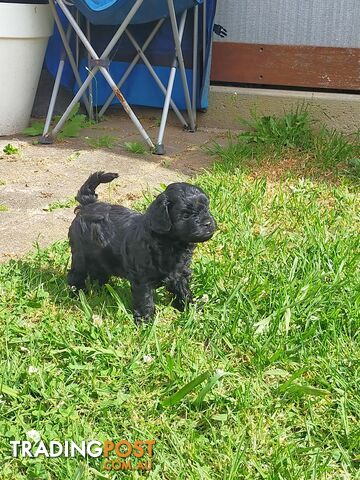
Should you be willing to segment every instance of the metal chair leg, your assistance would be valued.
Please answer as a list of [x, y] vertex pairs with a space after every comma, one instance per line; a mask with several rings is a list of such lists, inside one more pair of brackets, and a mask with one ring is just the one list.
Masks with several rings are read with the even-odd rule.
[[[94, 116], [93, 97], [93, 84], [92, 79], [91, 79], [88, 90], [88, 94], [90, 107], [89, 118], [90, 121], [93, 121]], [[90, 44], [91, 42], [91, 27], [90, 23], [88, 19], [86, 19], [86, 35], [89, 42]], [[91, 56], [89, 52], [88, 53], [88, 71], [90, 71], [91, 65]]]
[[[170, 104], [171, 97], [173, 89], [174, 82], [177, 69], [178, 61], [176, 53], [174, 59], [170, 72], [169, 79], [161, 120], [158, 137], [154, 153], [161, 155], [165, 154], [165, 150], [163, 140]], [[186, 9], [182, 15], [180, 21], [179, 33], [181, 41], [183, 36], [187, 13]]]
[[[63, 49], [58, 67], [51, 96], [42, 136], [40, 139], [40, 143], [46, 143], [46, 136], [49, 130], [56, 102], [64, 67], [65, 64], [66, 52], [64, 48]], [[66, 38], [69, 43], [71, 34], [71, 25], [69, 25], [66, 34]]]
[[[71, 67], [75, 77], [75, 79], [80, 89], [82, 82], [78, 70], [76, 63], [74, 58], [69, 44], [66, 38], [66, 35], [62, 24], [55, 7], [54, 0], [49, 0], [49, 5], [60, 35], [65, 50]], [[85, 94], [83, 100], [88, 113], [90, 108], [88, 100]]]
[[193, 115], [190, 96], [187, 80], [185, 66], [181, 46], [178, 28], [175, 11], [174, 7], [173, 0], [167, 0], [168, 4], [170, 20], [171, 21], [173, 34], [175, 45], [176, 53], [178, 61], [184, 92], [186, 105], [189, 118], [190, 128], [191, 131], [195, 131], [196, 127]]
[[199, 7], [195, 5], [194, 10], [194, 25], [193, 30], [194, 28], [193, 41], [193, 65], [192, 88], [192, 107], [195, 125], [196, 124], [197, 110], [197, 93], [198, 89], [197, 83], [198, 71], [197, 73], [198, 58], [197, 54], [198, 48], [198, 29], [199, 11]]
[[[138, 52], [138, 54], [141, 58], [160, 89], [164, 93], [165, 97], [168, 91], [156, 73], [154, 69], [151, 64], [130, 32], [126, 29], [126, 33], [131, 41]], [[189, 126], [173, 100], [170, 97], [170, 104], [178, 118], [183, 127], [186, 128]]]

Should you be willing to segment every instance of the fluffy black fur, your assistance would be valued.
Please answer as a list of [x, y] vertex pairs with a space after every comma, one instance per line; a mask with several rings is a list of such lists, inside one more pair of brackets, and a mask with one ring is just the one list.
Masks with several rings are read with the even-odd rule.
[[131, 284], [135, 320], [150, 320], [154, 313], [153, 291], [163, 284], [175, 297], [174, 306], [180, 310], [184, 309], [185, 304], [192, 301], [192, 297], [189, 284], [191, 274], [190, 265], [195, 244], [209, 240], [216, 229], [216, 224], [209, 210], [209, 200], [201, 188], [185, 183], [172, 183], [153, 201], [143, 215], [122, 206], [98, 202], [95, 190], [100, 183], [108, 183], [118, 176], [116, 173], [97, 172], [92, 174], [80, 189], [76, 197], [80, 204], [75, 210], [76, 216], [69, 229], [69, 237], [72, 254], [72, 263], [68, 278], [69, 285], [74, 289], [84, 289], [87, 276], [103, 285], [108, 282], [110, 276], [114, 275], [128, 279]]

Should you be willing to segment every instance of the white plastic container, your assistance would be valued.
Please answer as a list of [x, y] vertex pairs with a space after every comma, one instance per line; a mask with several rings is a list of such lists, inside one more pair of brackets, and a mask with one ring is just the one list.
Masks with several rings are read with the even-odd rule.
[[0, 3], [0, 136], [21, 132], [28, 125], [41, 71], [48, 39], [53, 34], [53, 20], [49, 5], [43, 4], [38, 5], [11, 3]]

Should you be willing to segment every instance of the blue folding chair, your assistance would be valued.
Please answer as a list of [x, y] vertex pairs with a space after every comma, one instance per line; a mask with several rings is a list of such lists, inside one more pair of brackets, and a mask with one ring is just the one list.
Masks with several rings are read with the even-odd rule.
[[[202, 4], [204, 25], [206, 21], [206, 0], [73, 0], [70, 6], [63, 0], [56, 0], [56, 4], [69, 22], [66, 33], [60, 19], [54, 1], [48, 0], [64, 47], [64, 52], [59, 63], [41, 143], [52, 143], [57, 133], [61, 130], [77, 103], [82, 98], [90, 118], [93, 115], [91, 85], [96, 73], [100, 72], [113, 91], [102, 107], [98, 115], [102, 116], [115, 97], [117, 98], [149, 147], [157, 154], [165, 153], [163, 140], [170, 106], [186, 130], [195, 131], [196, 123], [199, 29], [199, 5]], [[155, 145], [130, 106], [120, 89], [136, 65], [140, 61], [145, 65], [165, 97], [159, 131]], [[162, 82], [144, 53], [167, 18], [170, 20], [175, 50], [167, 85]], [[78, 86], [78, 90], [70, 104], [51, 132], [50, 126], [67, 53], [68, 58]], [[117, 84], [109, 73], [110, 55], [120, 38], [125, 32], [137, 53]], [[183, 38], [188, 9], [193, 9], [193, 45], [192, 90], [190, 94], [181, 44]], [[114, 25], [118, 27], [114, 35], [99, 57], [91, 43], [90, 34], [90, 25]], [[87, 50], [89, 58], [89, 72], [85, 79], [80, 78], [77, 64], [70, 46], [70, 40], [72, 29]], [[172, 98], [175, 76], [178, 69], [180, 73], [188, 119], [186, 120]], [[131, 24], [142, 24], [156, 21], [155, 26], [141, 47], [127, 27]], [[79, 12], [86, 18], [86, 34], [81, 30]], [[203, 28], [202, 39], [204, 52], [206, 43], [206, 28]]]

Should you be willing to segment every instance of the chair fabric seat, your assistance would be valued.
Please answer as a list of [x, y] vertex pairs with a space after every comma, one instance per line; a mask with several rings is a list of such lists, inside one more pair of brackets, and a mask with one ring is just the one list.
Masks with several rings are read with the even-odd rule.
[[[73, 0], [73, 3], [90, 22], [95, 25], [120, 25], [124, 20], [127, 15], [134, 4], [136, 0]], [[145, 0], [131, 20], [131, 24], [139, 24], [146, 23], [168, 17], [168, 9], [167, 0]], [[174, 0], [174, 7], [177, 14], [196, 5], [203, 3], [203, 0]]]

